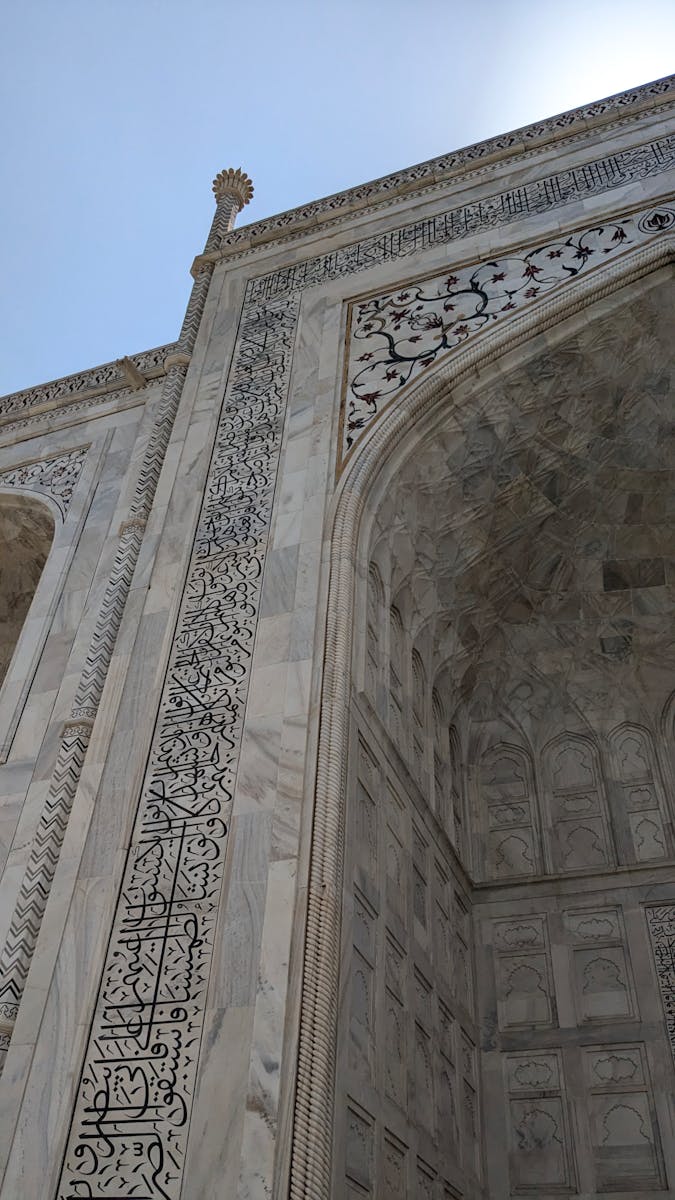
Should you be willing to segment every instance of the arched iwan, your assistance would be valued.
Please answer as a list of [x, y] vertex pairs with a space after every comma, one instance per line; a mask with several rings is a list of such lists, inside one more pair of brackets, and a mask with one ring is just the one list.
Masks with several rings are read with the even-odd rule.
[[[470, 904], [479, 900], [470, 863], [462, 861], [436, 816], [403, 743], [397, 746], [374, 712], [371, 737], [349, 741], [352, 678], [363, 678], [365, 657], [374, 648], [357, 616], [368, 611], [368, 567], [379, 506], [413, 503], [397, 526], [397, 538], [425, 548], [418, 570], [430, 619], [424, 632], [435, 658], [425, 673], [407, 671], [430, 688], [443, 664], [452, 665], [442, 703], [429, 693], [423, 711], [452, 725], [455, 759], [505, 707], [520, 744], [529, 746], [535, 765], [526, 769], [527, 822], [513, 832], [534, 827], [559, 804], [577, 806], [575, 856], [569, 852], [563, 871], [587, 870], [582, 787], [553, 786], [542, 763], [545, 749], [566, 732], [579, 739], [590, 724], [600, 745], [621, 722], [648, 722], [655, 732], [666, 697], [633, 689], [609, 692], [623, 698], [607, 710], [608, 681], [632, 672], [640, 641], [615, 629], [606, 597], [619, 588], [607, 548], [594, 556], [578, 546], [579, 511], [589, 511], [589, 533], [596, 537], [604, 498], [594, 489], [600, 476], [615, 498], [625, 490], [626, 456], [636, 451], [643, 473], [663, 471], [640, 386], [609, 425], [605, 374], [619, 368], [612, 340], [623, 339], [636, 372], [655, 369], [648, 324], [659, 321], [658, 289], [672, 297], [672, 244], [640, 250], [474, 343], [398, 401], [364, 440], [341, 481], [334, 504], [328, 614], [307, 917], [290, 1190], [294, 1200], [327, 1200], [351, 1185], [375, 1187], [376, 1158], [391, 1132], [383, 1115], [393, 1103], [405, 1127], [410, 1159], [434, 1145], [438, 1178], [463, 1175], [472, 1192], [484, 1186], [477, 1039], [485, 1013], [476, 1002], [470, 950]], [[564, 1065], [545, 1048], [559, 1017], [551, 971], [549, 918], [491, 920], [489, 925], [496, 1029], [531, 1029], [527, 1066], [493, 1040], [489, 1070], [506, 1078], [505, 1093], [485, 1096], [507, 1141], [494, 1154], [492, 1170], [510, 1172], [514, 1189], [566, 1190], [573, 1186], [574, 1153], [564, 1105]], [[633, 985], [620, 923], [597, 921], [607, 945], [589, 959], [568, 933], [573, 969], [581, 972], [579, 1020], [623, 1020], [634, 1010]], [[540, 832], [547, 852], [531, 850], [528, 871], [487, 871], [484, 888], [524, 887], [562, 869], [551, 825]], [[387, 904], [386, 830], [398, 839], [407, 877], [396, 892], [403, 917]], [[486, 837], [494, 820], [508, 838], [508, 795], [492, 812], [469, 805], [467, 838]], [[591, 666], [587, 672], [565, 670], [563, 623], [572, 619]], [[402, 729], [413, 728], [422, 699], [396, 682]], [[578, 382], [586, 404], [559, 395], [554, 385], [561, 377]], [[440, 739], [428, 729], [429, 791], [443, 771], [432, 755]], [[397, 1044], [415, 1080], [414, 1099], [406, 1094], [405, 1071], [396, 1084]], [[643, 1172], [635, 1186], [648, 1186], [660, 1169], [656, 1148]], [[461, 1147], [441, 1146], [438, 1131], [441, 1122], [456, 1130]], [[348, 776], [357, 780], [358, 804], [349, 790], [347, 765], [350, 755], [362, 756]], [[597, 596], [597, 613], [582, 621], [583, 596]], [[365, 839], [358, 805], [368, 801], [370, 835]], [[419, 489], [417, 469], [437, 488]], [[632, 587], [652, 585], [638, 569]], [[598, 823], [590, 793], [588, 829]], [[388, 679], [387, 663], [368, 670]], [[546, 1083], [546, 1101], [530, 1099]], [[469, 796], [481, 795], [469, 777]], [[391, 580], [377, 583], [391, 596]]]

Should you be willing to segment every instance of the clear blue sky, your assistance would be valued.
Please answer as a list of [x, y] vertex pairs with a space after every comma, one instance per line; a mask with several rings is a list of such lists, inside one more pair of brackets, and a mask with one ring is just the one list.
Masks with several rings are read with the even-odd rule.
[[117, 0], [4, 0], [0, 57], [2, 152], [0, 251], [2, 263], [0, 394], [44, 381], [175, 338], [189, 291], [191, 259], [201, 250], [212, 214], [211, 179], [222, 167], [242, 165], [254, 179], [256, 198], [238, 221], [262, 217], [675, 70], [675, 0], [481, 0]]

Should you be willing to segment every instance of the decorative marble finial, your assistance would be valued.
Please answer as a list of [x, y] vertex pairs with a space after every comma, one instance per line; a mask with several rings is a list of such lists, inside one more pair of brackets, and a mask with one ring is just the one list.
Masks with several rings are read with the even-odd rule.
[[248, 175], [239, 168], [220, 171], [213, 182], [213, 190], [217, 204], [229, 196], [236, 200], [239, 212], [250, 201], [254, 192], [253, 184]]

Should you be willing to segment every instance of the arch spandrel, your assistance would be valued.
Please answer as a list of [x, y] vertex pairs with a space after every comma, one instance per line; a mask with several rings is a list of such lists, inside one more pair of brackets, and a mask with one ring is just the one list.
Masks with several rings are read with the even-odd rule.
[[[615, 929], [597, 915], [599, 888], [617, 913], [613, 858], [596, 864], [562, 859], [543, 754], [556, 736], [593, 726], [596, 734], [598, 772], [605, 773], [610, 726], [648, 712], [654, 730], [667, 697], [664, 613], [646, 611], [661, 582], [639, 570], [620, 587], [604, 562], [629, 562], [630, 537], [623, 519], [637, 478], [648, 492], [665, 470], [658, 431], [672, 378], [665, 390], [653, 350], [669, 345], [664, 324], [675, 300], [671, 268], [645, 278], [645, 262], [633, 262], [626, 274], [576, 297], [582, 315], [571, 318], [562, 298], [544, 314], [546, 353], [534, 321], [521, 324], [509, 346], [498, 333], [483, 342], [483, 373], [468, 383], [466, 360], [440, 370], [436, 382], [426, 381], [367, 435], [343, 481], [335, 519], [336, 548], [344, 564], [351, 552], [367, 561], [371, 531], [381, 562], [387, 562], [380, 501], [394, 517], [398, 545], [425, 548], [408, 573], [415, 612], [435, 648], [428, 686], [443, 672], [452, 676], [442, 698], [462, 753], [477, 736], [475, 725], [508, 708], [533, 757], [526, 788], [532, 830], [542, 843], [534, 871], [487, 876], [483, 894], [474, 886], [481, 873], [465, 853], [461, 862], [410, 767], [397, 781], [416, 820], [426, 801], [425, 835], [462, 902], [473, 906], [474, 925], [495, 949], [481, 959], [482, 987], [458, 989], [451, 976], [427, 980], [455, 1022], [455, 1039], [468, 1041], [467, 1063], [476, 1061], [474, 1082], [455, 1068], [463, 1143], [453, 1170], [463, 1170], [471, 1194], [491, 1194], [495, 1181], [485, 1180], [474, 1088], [480, 1090], [477, 1046], [484, 1040], [483, 1070], [506, 1081], [484, 1095], [485, 1119], [507, 1139], [491, 1158], [514, 1188], [570, 1189], [580, 1151], [567, 1120], [567, 1054], [549, 1047], [575, 983], [561, 997], [552, 964], [553, 938], [562, 939], [572, 981], [594, 978], [596, 961], [607, 962], [606, 975], [631, 988], [631, 948], [621, 914], [613, 938], [589, 952], [568, 913], [581, 903], [589, 930]], [[338, 647], [343, 659], [327, 655], [317, 805], [330, 793], [345, 746], [349, 685], [343, 670], [349, 646], [357, 663], [364, 649], [357, 619]], [[570, 1022], [621, 1021], [637, 1013], [635, 998], [598, 985], [591, 1001], [579, 1002]], [[524, 1065], [504, 1040], [512, 1024], [543, 1031], [529, 1038], [529, 1070], [552, 1081], [545, 1104], [535, 1088], [522, 1102]], [[435, 1144], [439, 1172], [450, 1171], [436, 1124], [413, 1107], [406, 1110], [410, 1145]], [[335, 1137], [345, 1151], [349, 1172], [352, 1109], [349, 1077], [337, 1077]], [[556, 1134], [525, 1145], [523, 1129], [529, 1111]], [[622, 614], [622, 591], [648, 593], [644, 613]], [[539, 882], [553, 875], [578, 889], [552, 901]], [[314, 1088], [333, 1090], [331, 1067], [322, 1069], [314, 1040]], [[646, 376], [621, 389], [621, 345], [630, 347], [628, 367]], [[387, 1116], [372, 1097], [364, 1119], [374, 1137]], [[393, 770], [385, 734], [373, 719], [382, 771]], [[351, 887], [349, 849], [346, 864], [332, 864], [338, 893]], [[332, 571], [333, 598], [347, 595], [347, 568]], [[389, 564], [399, 593], [406, 579], [390, 543]], [[323, 977], [304, 982], [326, 997], [332, 968], [325, 963]], [[595, 1112], [600, 1078], [588, 1083], [583, 1104]], [[300, 1078], [309, 1064], [306, 1021], [301, 1030]], [[661, 1165], [655, 1153], [640, 1185], [650, 1189]], [[594, 872], [603, 879], [592, 896], [578, 880]], [[424, 1017], [410, 993], [410, 1022], [423, 1031]], [[652, 1104], [650, 1077], [643, 1075], [639, 1104]], [[327, 822], [318, 813], [318, 841], [335, 825], [336, 811]], [[601, 1150], [593, 1148], [591, 1165], [601, 1189]], [[529, 886], [538, 916], [522, 921]], [[431, 1062], [444, 1062], [440, 1043], [433, 1042]], [[388, 929], [385, 900], [374, 921]], [[518, 1152], [508, 1161], [509, 1123]], [[638, 687], [616, 687], [617, 674], [630, 679]], [[425, 578], [423, 603], [415, 590], [415, 579]], [[575, 836], [585, 851], [582, 821], [577, 821]], [[343, 954], [349, 955], [349, 929], [343, 929]], [[460, 935], [448, 917], [451, 942]], [[433, 1086], [446, 1088], [448, 1071]], [[609, 558], [621, 545], [625, 559]], [[414, 872], [413, 840], [407, 855]]]
[[666, 258], [672, 251], [672, 232], [675, 227], [675, 210], [664, 205], [552, 237], [540, 245], [516, 250], [493, 260], [474, 261], [351, 303], [348, 318], [349, 337], [343, 397], [342, 442], [338, 461], [342, 468], [386, 412], [399, 405], [411, 387], [462, 352], [481, 357], [481, 342], [502, 326], [512, 327], [532, 317], [544, 326], [546, 308], [557, 306], [563, 292], [580, 283], [596, 288], [610, 265], [626, 275], [645, 252]]

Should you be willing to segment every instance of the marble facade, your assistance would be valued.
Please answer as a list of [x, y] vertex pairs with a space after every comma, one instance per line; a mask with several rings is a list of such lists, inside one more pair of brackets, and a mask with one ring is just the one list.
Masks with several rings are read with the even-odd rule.
[[178, 342], [0, 400], [0, 538], [16, 569], [3, 568], [1, 741], [0, 1197], [327, 1200], [334, 1198], [675, 1197], [675, 923], [672, 449], [673, 373], [670, 326], [675, 294], [675, 81], [672, 77], [253, 225], [233, 226], [252, 189], [242, 172], [221, 172], [214, 184], [216, 210]]

